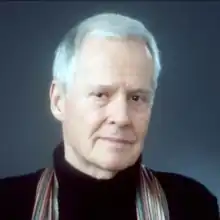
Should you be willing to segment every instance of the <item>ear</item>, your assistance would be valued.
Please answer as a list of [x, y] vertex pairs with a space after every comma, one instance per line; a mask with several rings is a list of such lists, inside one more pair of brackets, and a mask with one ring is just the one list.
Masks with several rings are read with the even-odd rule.
[[64, 110], [65, 95], [62, 86], [57, 81], [53, 80], [51, 84], [49, 93], [50, 99], [50, 108], [53, 115], [57, 120], [62, 121], [63, 121], [64, 117], [65, 109]]

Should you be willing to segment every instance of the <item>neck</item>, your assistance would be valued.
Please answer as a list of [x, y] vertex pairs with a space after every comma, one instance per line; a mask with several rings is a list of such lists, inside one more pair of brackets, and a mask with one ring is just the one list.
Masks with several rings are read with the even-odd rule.
[[94, 164], [88, 162], [80, 155], [70, 146], [69, 145], [64, 143], [64, 156], [66, 161], [73, 167], [83, 173], [92, 177], [96, 179], [112, 179], [117, 173], [117, 171], [114, 171], [103, 169], [102, 168], [97, 166]]

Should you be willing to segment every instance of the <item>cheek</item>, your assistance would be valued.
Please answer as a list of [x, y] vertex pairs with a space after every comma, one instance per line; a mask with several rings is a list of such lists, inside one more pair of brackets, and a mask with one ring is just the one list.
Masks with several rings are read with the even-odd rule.
[[75, 109], [74, 112], [76, 112], [77, 117], [76, 119], [81, 129], [81, 133], [82, 132], [88, 136], [90, 136], [87, 138], [89, 138], [94, 135], [101, 125], [104, 120], [104, 110], [96, 107], [91, 103], [87, 100], [86, 100], [77, 104]]
[[150, 113], [146, 113], [142, 114], [138, 114], [134, 115], [134, 122], [133, 122], [137, 136], [140, 138], [138, 139], [143, 139], [145, 136], [147, 132], [149, 123], [150, 115]]
[[85, 118], [84, 119], [91, 129], [91, 133], [93, 134], [98, 131], [104, 121], [105, 117], [104, 116], [104, 111], [101, 109], [90, 109], [85, 116]]

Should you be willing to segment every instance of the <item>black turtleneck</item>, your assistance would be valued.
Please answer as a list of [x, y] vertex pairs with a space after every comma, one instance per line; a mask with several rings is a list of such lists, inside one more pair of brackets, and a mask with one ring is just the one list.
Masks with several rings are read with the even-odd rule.
[[[141, 157], [134, 166], [123, 171], [110, 180], [98, 180], [84, 174], [76, 170], [64, 160], [64, 150], [62, 144], [54, 150], [54, 165], [60, 186], [59, 191], [59, 205], [60, 213], [59, 220], [136, 220], [135, 197], [136, 190], [138, 183], [138, 176], [140, 165]], [[170, 220], [184, 220], [188, 219], [211, 220], [218, 220], [219, 218], [217, 199], [205, 186], [190, 178], [178, 174], [152, 171], [159, 181], [164, 190], [168, 203], [170, 213]], [[36, 188], [39, 180], [44, 169], [24, 175], [5, 178], [0, 180], [0, 205], [1, 209], [0, 220], [10, 220], [15, 219], [30, 220], [32, 215], [36, 192]]]
[[64, 148], [61, 144], [54, 152], [54, 165], [59, 184], [59, 214], [61, 220], [75, 220], [106, 219], [116, 220], [118, 219], [135, 220], [136, 218], [135, 198], [138, 181], [138, 177], [140, 165], [140, 160], [133, 166], [119, 173], [113, 178], [109, 180], [99, 180], [85, 174], [73, 168], [64, 158]]

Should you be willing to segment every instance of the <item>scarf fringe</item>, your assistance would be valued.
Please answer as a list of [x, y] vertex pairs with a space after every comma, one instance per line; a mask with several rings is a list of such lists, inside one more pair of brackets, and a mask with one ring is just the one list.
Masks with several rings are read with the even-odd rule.
[[[141, 165], [140, 174], [140, 186], [137, 190], [136, 197], [136, 206], [137, 220], [169, 220], [169, 212], [168, 205], [165, 194], [159, 182], [152, 172], [144, 167], [144, 165]], [[32, 220], [58, 220], [59, 213], [58, 200], [58, 183], [55, 172], [53, 168], [46, 168], [43, 172], [37, 186], [36, 193], [35, 202], [32, 215]]]

